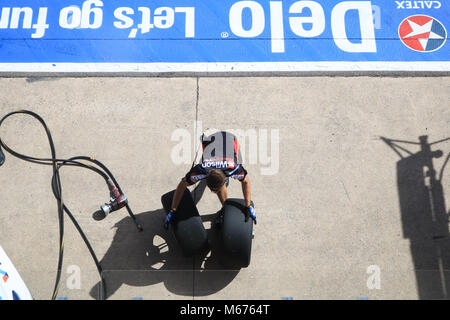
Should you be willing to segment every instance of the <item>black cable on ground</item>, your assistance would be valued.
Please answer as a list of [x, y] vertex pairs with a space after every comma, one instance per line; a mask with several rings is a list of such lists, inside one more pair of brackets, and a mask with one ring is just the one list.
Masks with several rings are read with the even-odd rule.
[[[102, 299], [106, 299], [106, 286], [102, 268], [96, 256], [94, 251], [82, 229], [72, 214], [63, 201], [61, 181], [59, 171], [62, 166], [73, 166], [80, 167], [91, 170], [102, 176], [106, 180], [111, 179], [117, 187], [121, 194], [123, 194], [121, 189], [114, 177], [107, 167], [97, 160], [83, 156], [79, 156], [68, 159], [57, 159], [54, 143], [50, 132], [44, 120], [37, 114], [31, 111], [25, 110], [20, 110], [6, 114], [0, 121], [0, 126], [9, 117], [16, 114], [26, 114], [31, 116], [38, 120], [44, 128], [46, 132], [51, 151], [51, 158], [37, 158], [21, 154], [13, 150], [6, 145], [0, 137], [0, 166], [4, 163], [5, 157], [1, 150], [1, 146], [10, 154], [22, 160], [38, 164], [48, 165], [52, 166], [53, 173], [51, 185], [53, 193], [57, 201], [58, 211], [59, 237], [59, 252], [55, 284], [52, 296], [53, 301], [57, 296], [61, 275], [63, 261], [64, 247], [64, 212], [67, 214], [79, 233], [86, 245], [95, 263], [101, 279], [103, 292]], [[127, 202], [126, 207], [129, 214], [133, 219], [138, 229], [142, 232], [142, 227], [137, 220]], [[78, 161], [79, 160], [84, 160], [95, 164], [101, 168], [101, 169], [95, 167]]]

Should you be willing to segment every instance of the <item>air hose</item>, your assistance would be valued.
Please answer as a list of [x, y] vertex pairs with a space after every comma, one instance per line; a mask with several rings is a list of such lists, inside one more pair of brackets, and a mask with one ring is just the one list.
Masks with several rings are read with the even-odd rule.
[[[53, 174], [51, 184], [53, 193], [57, 201], [58, 213], [59, 235], [59, 252], [55, 284], [52, 296], [52, 300], [56, 299], [59, 288], [63, 261], [64, 247], [64, 212], [67, 214], [79, 233], [87, 247], [94, 261], [100, 276], [102, 285], [102, 294], [101, 299], [106, 299], [106, 285], [102, 268], [88, 239], [77, 221], [63, 201], [61, 181], [59, 171], [62, 166], [73, 166], [85, 168], [95, 172], [103, 177], [108, 186], [113, 186], [117, 188], [119, 194], [123, 196], [122, 190], [114, 177], [107, 167], [99, 161], [90, 157], [82, 156], [73, 157], [69, 159], [57, 159], [54, 143], [50, 132], [44, 120], [37, 114], [31, 111], [25, 110], [19, 110], [6, 114], [0, 121], [0, 127], [6, 119], [15, 114], [26, 114], [31, 116], [38, 120], [44, 128], [46, 132], [51, 151], [51, 158], [37, 158], [21, 154], [8, 147], [0, 137], [0, 166], [5, 162], [5, 156], [1, 150], [1, 146], [10, 154], [22, 160], [37, 164], [48, 165], [52, 165]], [[114, 210], [120, 209], [123, 205], [126, 207], [129, 214], [135, 223], [139, 231], [143, 230], [142, 226], [134, 215], [127, 202], [122, 202], [121, 206], [115, 206]], [[98, 167], [81, 162], [79, 160], [88, 161]], [[115, 200], [112, 196], [111, 201]]]

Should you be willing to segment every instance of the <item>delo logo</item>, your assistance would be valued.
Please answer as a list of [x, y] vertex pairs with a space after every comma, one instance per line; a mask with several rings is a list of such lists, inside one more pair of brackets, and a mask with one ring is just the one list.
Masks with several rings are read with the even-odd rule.
[[440, 49], [446, 41], [447, 34], [445, 28], [441, 22], [432, 17], [424, 15], [413, 15], [403, 20], [400, 24], [398, 32], [401, 40], [407, 47], [415, 51], [422, 52], [431, 52]]
[[[302, 0], [293, 3], [286, 9], [282, 1], [269, 1], [269, 9], [265, 8], [257, 1], [240, 1], [233, 4], [230, 9], [229, 16], [229, 23], [231, 31], [235, 36], [243, 38], [255, 38], [261, 35], [267, 27], [270, 29], [271, 47], [273, 53], [285, 53], [285, 33], [289, 29], [295, 36], [305, 38], [313, 38], [321, 36], [326, 28], [326, 21], [325, 10], [319, 2]], [[360, 53], [367, 52], [376, 52], [375, 29], [374, 24], [373, 7], [371, 1], [344, 1], [336, 4], [331, 11], [330, 21], [332, 36], [337, 47], [344, 52]], [[346, 31], [347, 24], [346, 15], [351, 12], [357, 13], [357, 17], [352, 23], [359, 26], [359, 34], [357, 41], [349, 38]]]

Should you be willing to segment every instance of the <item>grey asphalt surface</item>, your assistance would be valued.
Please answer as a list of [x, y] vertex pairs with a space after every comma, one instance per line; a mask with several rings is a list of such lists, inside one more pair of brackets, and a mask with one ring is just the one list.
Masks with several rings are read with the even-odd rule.
[[[123, 208], [98, 222], [92, 216], [108, 198], [108, 191], [100, 176], [79, 168], [63, 168], [61, 172], [64, 200], [85, 232], [104, 268], [109, 299], [351, 299], [446, 299], [450, 288], [450, 267], [447, 220], [437, 219], [450, 213], [450, 165], [445, 160], [450, 151], [450, 140], [431, 145], [431, 151], [442, 150], [442, 156], [432, 159], [437, 179], [428, 190], [427, 165], [422, 154], [414, 156], [421, 148], [420, 144], [396, 143], [405, 149], [390, 147], [382, 137], [419, 143], [419, 136], [427, 135], [429, 142], [450, 138], [450, 77], [363, 77], [261, 77], [95, 78], [0, 78], [0, 116], [18, 109], [32, 110], [42, 116], [51, 130], [58, 157], [91, 156], [103, 162], [113, 173], [129, 199], [131, 208], [144, 225], [144, 231], [139, 233]], [[189, 258], [183, 257], [172, 233], [163, 229], [161, 195], [173, 189], [189, 169], [194, 158], [199, 132], [208, 127], [242, 134], [243, 160], [251, 181], [257, 217], [250, 267], [237, 270], [226, 270], [210, 254]], [[0, 209], [0, 243], [14, 263], [35, 299], [50, 299], [55, 280], [58, 252], [58, 226], [56, 202], [50, 189], [51, 167], [28, 163], [6, 154], [6, 162], [0, 169], [0, 184], [3, 200]], [[72, 299], [98, 299], [100, 290], [99, 277], [89, 252], [72, 224], [66, 216], [64, 261], [58, 297]], [[49, 157], [50, 152], [44, 132], [35, 119], [20, 115], [7, 120], [0, 129], [0, 136], [13, 150], [37, 157]], [[204, 217], [219, 210], [220, 204], [215, 195], [206, 190], [197, 206]], [[239, 183], [230, 181], [229, 197], [243, 197]], [[401, 157], [412, 161], [400, 163]]]

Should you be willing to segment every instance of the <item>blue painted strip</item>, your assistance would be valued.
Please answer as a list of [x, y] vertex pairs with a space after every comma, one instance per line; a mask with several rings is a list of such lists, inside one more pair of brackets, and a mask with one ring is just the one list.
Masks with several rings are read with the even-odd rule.
[[169, 3], [164, 0], [145, 2], [137, 0], [120, 1], [80, 0], [2, 0], [0, 8], [0, 63], [6, 66], [0, 71], [16, 70], [17, 64], [28, 63], [48, 64], [75, 63], [83, 64], [90, 63], [135, 63], [139, 64], [156, 63], [208, 64], [215, 63], [285, 63], [308, 62], [312, 63], [331, 62], [450, 62], [448, 35], [450, 24], [450, 3], [442, 1], [405, 1], [401, 0], [355, 1], [324, 0], [316, 1], [266, 1], [262, 0], [248, 1], [225, 0], [221, 1], [191, 0], [174, 0]]

